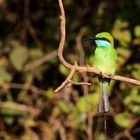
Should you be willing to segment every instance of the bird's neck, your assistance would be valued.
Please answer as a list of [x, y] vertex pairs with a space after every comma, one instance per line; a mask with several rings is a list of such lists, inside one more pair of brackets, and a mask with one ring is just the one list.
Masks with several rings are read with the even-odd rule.
[[108, 41], [104, 40], [102, 40], [98, 39], [100, 40], [95, 40], [95, 42], [98, 48], [99, 47], [107, 48], [111, 47], [112, 43]]
[[111, 46], [97, 46], [97, 48], [109, 49], [113, 47]]

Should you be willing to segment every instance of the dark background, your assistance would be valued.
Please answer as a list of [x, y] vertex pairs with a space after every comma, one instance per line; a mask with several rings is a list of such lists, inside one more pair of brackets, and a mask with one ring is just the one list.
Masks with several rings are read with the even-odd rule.
[[[65, 86], [58, 94], [53, 92], [66, 78], [69, 72], [60, 62], [57, 56], [57, 49], [59, 45], [60, 35], [60, 9], [57, 1], [51, 0], [0, 0], [0, 88], [0, 140], [91, 140], [95, 139], [100, 140], [138, 140], [140, 132], [140, 87], [122, 82], [118, 81], [112, 81], [110, 87], [110, 113], [107, 114], [106, 118], [97, 114], [97, 107], [100, 91], [97, 78], [94, 74], [82, 74], [76, 73], [72, 79], [78, 82], [83, 81], [92, 83], [92, 86], [80, 85], [73, 85], [70, 87]], [[92, 65], [93, 61], [93, 54], [95, 46], [92, 42], [84, 42], [83, 39], [98, 32], [106, 31], [111, 33], [114, 37], [116, 50], [118, 55], [117, 62], [117, 70], [116, 74], [140, 80], [140, 1], [138, 0], [63, 0], [66, 17], [66, 39], [64, 53], [64, 57], [72, 65], [76, 59], [80, 65]]]

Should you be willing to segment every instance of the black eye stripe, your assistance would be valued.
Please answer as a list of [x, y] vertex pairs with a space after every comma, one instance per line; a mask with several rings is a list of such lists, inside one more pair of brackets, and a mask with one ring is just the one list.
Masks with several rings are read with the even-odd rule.
[[103, 40], [107, 41], [111, 43], [111, 41], [105, 38], [96, 38], [96, 40]]

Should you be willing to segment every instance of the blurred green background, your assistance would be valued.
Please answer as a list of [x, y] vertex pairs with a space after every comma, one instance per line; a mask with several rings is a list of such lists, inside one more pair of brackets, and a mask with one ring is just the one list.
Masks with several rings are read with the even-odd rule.
[[[59, 28], [60, 24], [60, 10], [57, 1], [53, 0], [0, 0], [0, 88], [0, 140], [106, 140], [140, 140], [140, 86], [136, 86], [131, 84], [127, 84], [119, 81], [112, 81], [110, 91], [110, 98], [111, 112], [105, 117], [97, 115], [97, 107], [100, 89], [96, 75], [92, 74], [82, 74], [76, 73], [73, 78], [74, 81], [80, 81], [91, 82], [92, 86], [74, 85], [70, 87], [66, 86], [58, 93], [52, 93], [65, 79], [70, 71], [59, 62], [57, 55], [57, 49], [59, 45], [60, 36], [60, 32]], [[98, 32], [103, 31], [111, 32], [115, 40], [115, 47], [118, 55], [117, 64], [117, 70], [116, 74], [140, 80], [140, 0], [134, 0], [63, 0], [66, 16], [67, 23], [66, 28], [67, 33], [64, 52], [64, 56], [67, 61], [72, 64], [77, 60], [79, 65], [92, 65], [94, 46], [91, 42], [83, 42], [83, 39], [90, 35], [94, 35]], [[106, 118], [106, 131], [104, 127]]]

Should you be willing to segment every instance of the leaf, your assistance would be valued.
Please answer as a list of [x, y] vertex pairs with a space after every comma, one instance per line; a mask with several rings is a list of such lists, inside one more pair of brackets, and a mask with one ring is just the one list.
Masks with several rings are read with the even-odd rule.
[[54, 93], [52, 88], [50, 86], [50, 89], [49, 87], [47, 91], [45, 91], [44, 95], [50, 99], [52, 99], [54, 96], [53, 92]]
[[97, 107], [99, 94], [89, 94], [88, 96], [84, 96], [80, 98], [76, 105], [80, 112], [88, 112], [90, 110], [94, 111], [96, 108]]
[[0, 68], [0, 83], [7, 82], [11, 81], [12, 77], [5, 69], [6, 68]]
[[140, 79], [139, 76], [140, 78], [140, 64], [139, 63], [135, 63], [133, 66], [134, 70], [132, 70], [132, 76], [137, 79]]
[[4, 140], [12, 140], [11, 135], [5, 132], [3, 134]]
[[79, 81], [79, 77], [80, 78], [78, 73], [76, 71], [72, 78], [73, 81]]
[[97, 136], [97, 140], [107, 140], [105, 135], [103, 133], [99, 133]]
[[116, 115], [114, 119], [117, 124], [121, 127], [127, 128], [127, 126], [128, 128], [131, 122], [131, 118], [130, 114], [129, 114], [126, 112], [122, 113], [120, 113]]
[[79, 128], [83, 130], [87, 129], [86, 128], [86, 122], [87, 114], [83, 112], [78, 112], [80, 111], [74, 108], [70, 114], [69, 113], [68, 121], [70, 122], [70, 126], [73, 128]]
[[79, 101], [78, 101], [76, 105], [80, 112], [86, 112], [87, 110], [87, 103], [85, 97], [81, 97]]
[[133, 88], [130, 95], [129, 95], [125, 98], [124, 103], [128, 105], [131, 103], [133, 103], [140, 104], [140, 99], [139, 101], [140, 97], [139, 90], [138, 88]]
[[131, 109], [132, 112], [137, 115], [140, 115], [140, 105], [134, 105]]
[[71, 112], [70, 111], [70, 107], [69, 104], [63, 101], [59, 101], [58, 106], [62, 111], [62, 112], [67, 113]]
[[6, 124], [11, 125], [13, 124], [14, 120], [15, 119], [11, 116], [7, 116], [3, 118], [5, 119], [4, 120]]
[[96, 94], [96, 93], [92, 94], [89, 94], [88, 99], [90, 104], [92, 108], [95, 108], [97, 106], [99, 97], [99, 93]]
[[31, 50], [29, 51], [31, 59], [36, 60], [38, 58], [42, 57], [43, 55], [43, 53], [41, 49], [35, 48], [31, 48], [33, 49], [29, 49]]
[[22, 140], [32, 140], [31, 136], [27, 135], [23, 135], [21, 139]]
[[134, 33], [136, 37], [140, 37], [140, 25], [136, 25], [138, 26], [135, 26], [134, 31]]
[[20, 120], [20, 124], [26, 127], [34, 127], [36, 125], [34, 120], [30, 118], [25, 118], [27, 119], [23, 118]]
[[13, 109], [7, 108], [3, 108], [0, 110], [0, 114], [4, 115], [13, 116], [21, 116], [25, 114], [25, 112], [18, 111]]
[[59, 66], [59, 70], [61, 73], [61, 74], [65, 75], [65, 76], [69, 74], [69, 70], [68, 69], [63, 66], [65, 65], [60, 64]]
[[122, 21], [124, 20], [117, 19], [114, 24], [114, 26], [112, 30], [112, 34], [114, 38], [118, 40], [122, 46], [124, 46], [128, 47], [130, 42], [131, 42], [132, 38], [131, 34], [129, 30], [128, 28], [127, 30], [129, 23], [126, 21]]
[[117, 63], [115, 64], [119, 65], [117, 67], [118, 69], [122, 67], [119, 66], [122, 66], [124, 63], [125, 65], [125, 63], [128, 59], [130, 56], [132, 52], [128, 49], [121, 46], [121, 47], [116, 48], [117, 54]]
[[14, 66], [16, 70], [20, 71], [22, 68], [24, 64], [28, 58], [28, 50], [24, 47], [18, 47], [16, 46], [12, 51], [10, 54], [10, 60], [13, 65]]

